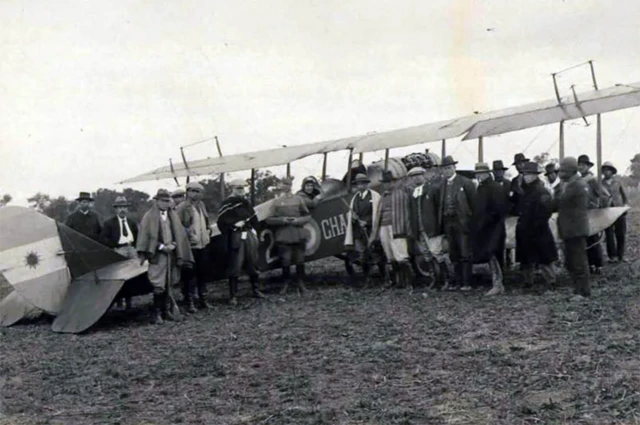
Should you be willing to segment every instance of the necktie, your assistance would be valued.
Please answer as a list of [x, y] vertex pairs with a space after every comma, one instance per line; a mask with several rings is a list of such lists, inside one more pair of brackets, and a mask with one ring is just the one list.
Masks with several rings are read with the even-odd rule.
[[126, 219], [122, 219], [122, 234], [124, 237], [128, 237], [128, 233], [126, 225]]

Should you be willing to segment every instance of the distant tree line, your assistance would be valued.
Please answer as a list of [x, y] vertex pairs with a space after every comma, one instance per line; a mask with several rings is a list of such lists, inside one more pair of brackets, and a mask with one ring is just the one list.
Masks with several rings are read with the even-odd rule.
[[[94, 209], [100, 216], [104, 220], [114, 215], [113, 204], [117, 196], [124, 195], [131, 204], [130, 211], [130, 217], [139, 222], [144, 214], [152, 204], [152, 198], [154, 194], [150, 194], [130, 188], [125, 188], [122, 192], [104, 188], [100, 188], [91, 194], [94, 200]], [[53, 197], [48, 194], [39, 192], [28, 199], [30, 207], [60, 222], [64, 222], [69, 214], [77, 209], [77, 202], [73, 199], [68, 199], [63, 196]], [[220, 177], [200, 181], [205, 190], [204, 201], [211, 215], [215, 217], [217, 212], [225, 197], [229, 195], [231, 191], [227, 184], [224, 184], [224, 194], [222, 194]], [[256, 175], [255, 188], [255, 195], [256, 205], [274, 198], [278, 195], [277, 185], [281, 179], [268, 171], [258, 171]], [[12, 198], [7, 194], [1, 200], [0, 206], [8, 204]], [[175, 190], [168, 186], [167, 190]]]

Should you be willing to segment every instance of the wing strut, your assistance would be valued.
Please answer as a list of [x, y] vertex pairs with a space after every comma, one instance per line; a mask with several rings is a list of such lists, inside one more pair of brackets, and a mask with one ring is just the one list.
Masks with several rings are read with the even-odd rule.
[[[226, 196], [225, 191], [225, 177], [224, 173], [220, 173], [220, 188], [221, 198], [224, 200]], [[214, 137], [219, 157], [223, 156], [221, 149], [221, 148], [217, 135]]]
[[189, 183], [190, 181], [190, 171], [186, 157], [184, 153], [184, 148], [180, 146], [180, 150], [183, 162], [189, 174], [187, 174], [186, 178], [186, 182]]

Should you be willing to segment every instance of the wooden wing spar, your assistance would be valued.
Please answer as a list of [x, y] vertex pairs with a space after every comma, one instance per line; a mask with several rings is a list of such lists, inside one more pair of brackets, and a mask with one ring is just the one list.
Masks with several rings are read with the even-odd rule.
[[182, 164], [173, 167], [165, 166], [125, 180], [119, 183], [129, 183], [167, 179], [176, 177], [203, 176], [283, 165], [313, 155], [351, 149], [355, 153], [362, 153], [386, 149], [397, 148], [438, 141], [463, 136], [463, 140], [496, 135], [628, 108], [640, 106], [640, 82], [577, 94], [573, 96], [525, 105], [507, 109], [477, 114], [459, 118], [388, 131], [328, 141], [297, 145], [287, 147], [239, 154], [216, 158], [210, 158], [189, 162], [188, 167]]

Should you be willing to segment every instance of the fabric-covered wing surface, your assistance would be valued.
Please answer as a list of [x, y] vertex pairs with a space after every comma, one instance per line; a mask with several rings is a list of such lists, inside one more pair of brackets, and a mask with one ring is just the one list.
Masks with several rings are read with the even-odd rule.
[[202, 176], [282, 165], [313, 155], [350, 149], [355, 153], [369, 152], [389, 148], [397, 148], [448, 139], [465, 135], [464, 140], [505, 133], [600, 113], [608, 112], [640, 105], [640, 82], [577, 94], [578, 104], [573, 97], [563, 98], [560, 106], [556, 99], [510, 108], [388, 131], [374, 132], [359, 136], [292, 146], [282, 148], [251, 152], [215, 158], [210, 158], [189, 162], [188, 167], [183, 164], [175, 164], [173, 171], [169, 165], [125, 180], [120, 183], [128, 183], [190, 176]]
[[[13, 206], [0, 208], [0, 271], [13, 288], [28, 304], [52, 314], [58, 313], [70, 281], [70, 275], [65, 259], [62, 253], [63, 249], [55, 220], [47, 217], [31, 209]], [[11, 305], [15, 308], [15, 299]]]
[[126, 281], [143, 275], [148, 271], [148, 266], [141, 266], [138, 259], [132, 259], [105, 266], [93, 272], [88, 273], [73, 280], [63, 303], [61, 311], [52, 324], [52, 330], [56, 332], [73, 333], [81, 332], [89, 328], [103, 316]]

